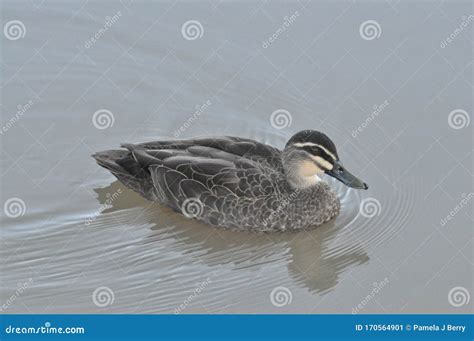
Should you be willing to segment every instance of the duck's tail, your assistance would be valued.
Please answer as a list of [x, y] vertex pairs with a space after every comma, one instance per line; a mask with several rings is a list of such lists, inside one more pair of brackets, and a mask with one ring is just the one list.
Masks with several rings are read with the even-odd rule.
[[92, 156], [99, 165], [107, 169], [121, 182], [126, 186], [142, 195], [149, 200], [156, 200], [156, 196], [153, 190], [153, 184], [149, 173], [139, 166], [129, 150], [108, 150], [95, 153]]
[[112, 172], [127, 173], [125, 169], [116, 162], [122, 159], [130, 153], [126, 150], [106, 150], [108, 151], [95, 152], [92, 156], [100, 166], [104, 167]]

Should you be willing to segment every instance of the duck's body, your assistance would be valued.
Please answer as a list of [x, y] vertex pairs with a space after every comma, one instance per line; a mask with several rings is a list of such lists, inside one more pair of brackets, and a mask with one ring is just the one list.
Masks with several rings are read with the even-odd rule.
[[271, 231], [300, 230], [317, 226], [331, 219], [339, 213], [340, 203], [334, 191], [325, 183], [318, 178], [313, 166], [296, 154], [308, 146], [294, 147], [293, 153], [288, 147], [283, 151], [268, 145], [248, 139], [227, 136], [218, 137], [171, 141], [158, 141], [133, 145], [129, 144], [122, 145], [127, 150], [111, 150], [93, 154], [98, 164], [108, 169], [123, 183], [149, 200], [159, 202], [187, 216], [215, 226], [244, 230]]

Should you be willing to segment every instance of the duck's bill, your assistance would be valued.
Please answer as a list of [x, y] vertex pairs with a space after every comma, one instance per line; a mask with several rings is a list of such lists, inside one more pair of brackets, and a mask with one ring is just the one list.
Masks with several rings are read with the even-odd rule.
[[368, 185], [360, 179], [353, 175], [348, 170], [344, 168], [340, 162], [335, 162], [333, 169], [326, 171], [326, 175], [327, 174], [335, 178], [343, 183], [347, 186], [358, 189], [362, 189], [366, 190], [368, 189]]

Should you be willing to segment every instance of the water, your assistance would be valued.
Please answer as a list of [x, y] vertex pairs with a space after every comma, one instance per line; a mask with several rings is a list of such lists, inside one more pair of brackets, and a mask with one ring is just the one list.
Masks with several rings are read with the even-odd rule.
[[[1, 80], [2, 105], [1, 194], [3, 204], [16, 197], [19, 211], [3, 210], [1, 218], [1, 301], [5, 312], [18, 313], [417, 313], [428, 312], [459, 313], [469, 311], [468, 296], [472, 292], [472, 128], [465, 122], [453, 129], [447, 121], [452, 110], [463, 119], [472, 115], [472, 22], [443, 48], [442, 43], [472, 12], [471, 3], [386, 1], [378, 3], [354, 2], [155, 2], [132, 1], [89, 3], [6, 1], [2, 2], [2, 24], [19, 19], [24, 26], [24, 37], [13, 41], [2, 35]], [[253, 138], [282, 148], [292, 134], [306, 127], [326, 132], [336, 143], [343, 164], [370, 185], [369, 191], [355, 191], [327, 178], [342, 200], [341, 215], [329, 223], [309, 232], [262, 234], [222, 231], [187, 219], [142, 198], [122, 186], [90, 157], [93, 152], [117, 147], [120, 143], [208, 135], [231, 135]], [[187, 20], [198, 20], [203, 29], [194, 40], [184, 39], [181, 28]], [[271, 114], [280, 108], [289, 111], [291, 120], [281, 129], [271, 124]], [[375, 37], [358, 31], [365, 20], [376, 20]], [[461, 209], [447, 220], [443, 221], [464, 199]], [[277, 33], [285, 18], [288, 25], [283, 33]]]

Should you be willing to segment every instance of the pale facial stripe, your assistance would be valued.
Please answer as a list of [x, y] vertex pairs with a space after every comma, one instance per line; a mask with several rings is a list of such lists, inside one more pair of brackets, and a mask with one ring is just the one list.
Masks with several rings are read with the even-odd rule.
[[316, 156], [310, 155], [313, 160], [321, 167], [326, 170], [332, 170], [333, 166], [331, 163], [322, 158], [318, 156]]
[[297, 147], [312, 146], [314, 146], [320, 148], [324, 151], [335, 160], [337, 160], [336, 156], [326, 148], [320, 145], [310, 142], [307, 142], [303, 143], [294, 143], [293, 145]]

